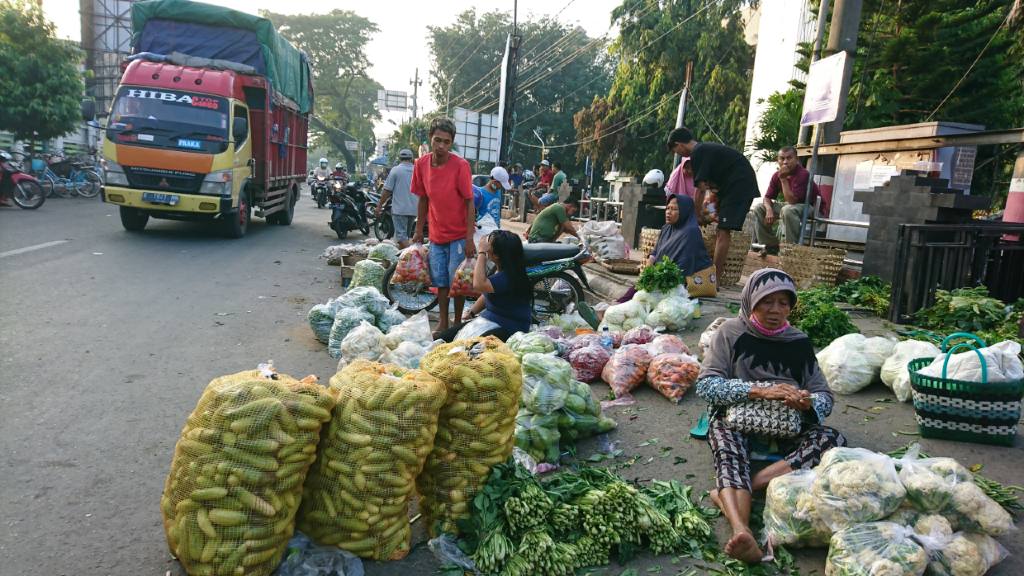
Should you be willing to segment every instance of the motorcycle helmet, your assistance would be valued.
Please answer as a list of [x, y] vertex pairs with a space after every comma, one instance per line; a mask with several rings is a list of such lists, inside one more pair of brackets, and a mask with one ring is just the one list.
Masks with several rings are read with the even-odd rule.
[[659, 188], [663, 186], [665, 180], [663, 172], [658, 169], [651, 169], [644, 177], [643, 184], [651, 186], [659, 187]]
[[409, 160], [413, 160], [413, 152], [409, 149], [401, 149], [398, 156], [400, 161]]
[[13, 160], [13, 159], [12, 155], [5, 151], [0, 151], [0, 158], [1, 158], [5, 161], [9, 162]]
[[337, 164], [336, 162], [335, 169], [338, 170], [342, 170], [343, 168], [343, 163], [339, 162]]
[[322, 158], [319, 160], [319, 164], [320, 168], [324, 169], [328, 168], [328, 161], [326, 158]]

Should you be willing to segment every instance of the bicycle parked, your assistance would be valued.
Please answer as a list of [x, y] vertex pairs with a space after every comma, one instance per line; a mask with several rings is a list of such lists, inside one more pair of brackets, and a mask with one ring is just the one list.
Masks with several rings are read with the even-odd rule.
[[68, 159], [59, 154], [55, 154], [31, 159], [31, 168], [47, 196], [57, 195], [67, 198], [77, 195], [87, 198], [92, 198], [98, 195], [103, 184], [101, 175], [96, 168], [84, 162]]

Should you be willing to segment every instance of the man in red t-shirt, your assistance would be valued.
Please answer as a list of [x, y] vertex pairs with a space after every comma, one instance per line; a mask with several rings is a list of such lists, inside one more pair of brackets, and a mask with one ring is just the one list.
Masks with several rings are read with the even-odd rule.
[[541, 162], [539, 169], [539, 179], [537, 184], [534, 188], [529, 196], [531, 203], [536, 211], [540, 211], [545, 206], [541, 206], [540, 199], [544, 194], [548, 192], [553, 181], [554, 173], [551, 167], [551, 163], [546, 159]]
[[[429, 261], [432, 284], [437, 289], [439, 309], [438, 333], [449, 328], [449, 290], [457, 268], [465, 260], [474, 257], [475, 208], [470, 165], [466, 160], [450, 152], [456, 133], [454, 123], [449, 118], [435, 118], [431, 124], [429, 134], [431, 153], [420, 157], [414, 164], [411, 192], [419, 197], [416, 228], [412, 243], [423, 242], [423, 226], [425, 221], [429, 221]], [[465, 297], [457, 296], [455, 300], [455, 318], [462, 318]]]

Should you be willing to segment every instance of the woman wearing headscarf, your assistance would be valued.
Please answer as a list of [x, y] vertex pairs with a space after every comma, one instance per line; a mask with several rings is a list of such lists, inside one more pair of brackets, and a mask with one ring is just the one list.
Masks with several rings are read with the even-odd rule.
[[[653, 251], [647, 261], [647, 265], [653, 265], [666, 256], [679, 267], [684, 276], [693, 279], [687, 284], [710, 282], [712, 286], [710, 294], [704, 293], [700, 295], [713, 295], [716, 291], [713, 287], [715, 281], [713, 275], [698, 278], [697, 274], [703, 271], [712, 270], [712, 261], [706, 250], [697, 220], [693, 199], [685, 195], [673, 195], [666, 204], [665, 215], [666, 224], [661, 230]], [[636, 292], [636, 288], [632, 287], [618, 302], [628, 302]]]
[[[833, 408], [833, 396], [817, 363], [812, 343], [806, 335], [788, 323], [788, 318], [797, 300], [796, 287], [791, 277], [781, 270], [766, 268], [753, 273], [742, 291], [739, 317], [724, 322], [713, 337], [696, 384], [697, 394], [708, 403], [710, 415], [708, 439], [714, 459], [717, 489], [710, 495], [730, 523], [733, 534], [725, 549], [730, 556], [748, 562], [758, 562], [762, 557], [762, 552], [749, 527], [752, 490], [763, 490], [770, 480], [796, 469], [814, 467], [829, 448], [846, 445], [846, 439], [837, 431], [822, 424]], [[750, 443], [753, 438], [729, 428], [724, 416], [729, 406], [748, 400], [777, 401], [801, 412], [802, 426], [799, 436], [788, 440], [777, 440], [784, 458], [764, 468], [750, 479]]]

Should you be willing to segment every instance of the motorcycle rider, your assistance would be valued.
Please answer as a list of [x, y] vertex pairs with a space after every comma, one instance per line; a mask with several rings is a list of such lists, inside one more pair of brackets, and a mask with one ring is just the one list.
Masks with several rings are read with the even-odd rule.
[[349, 176], [342, 162], [339, 162], [335, 164], [334, 170], [331, 174], [331, 178], [338, 180], [342, 180], [344, 184], [348, 184]]
[[327, 158], [320, 158], [318, 165], [316, 169], [314, 169], [314, 178], [322, 176], [325, 178], [329, 178], [331, 174]]

